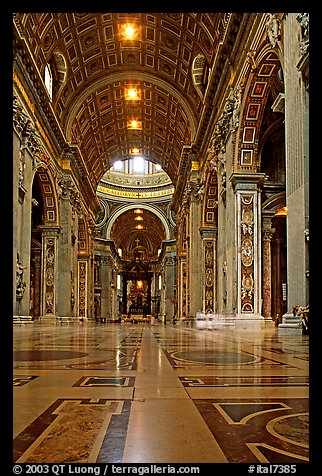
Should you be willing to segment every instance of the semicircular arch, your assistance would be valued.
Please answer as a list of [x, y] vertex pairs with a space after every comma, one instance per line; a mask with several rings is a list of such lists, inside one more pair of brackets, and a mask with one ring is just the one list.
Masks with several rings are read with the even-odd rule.
[[135, 210], [133, 209], [139, 208], [147, 210], [156, 215], [161, 221], [163, 225], [165, 230], [166, 240], [170, 240], [170, 230], [169, 225], [165, 216], [156, 208], [150, 205], [133, 203], [128, 205], [122, 206], [115, 211], [110, 217], [107, 225], [106, 232], [106, 239], [111, 239], [111, 230], [113, 225], [119, 216], [120, 216], [124, 213], [130, 210]]

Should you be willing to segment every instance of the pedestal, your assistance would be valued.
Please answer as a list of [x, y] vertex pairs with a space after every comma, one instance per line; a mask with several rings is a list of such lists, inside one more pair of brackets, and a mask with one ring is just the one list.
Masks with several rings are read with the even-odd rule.
[[302, 318], [298, 316], [294, 316], [293, 314], [285, 314], [282, 318], [282, 323], [278, 325], [278, 333], [281, 335], [302, 335]]
[[30, 316], [18, 316], [14, 315], [13, 318], [13, 323], [16, 324], [29, 324], [29, 323], [33, 324], [34, 322], [32, 317]]
[[235, 328], [239, 330], [241, 329], [254, 330], [259, 330], [264, 327], [265, 327], [265, 321], [264, 317], [259, 314], [255, 314], [249, 313], [251, 314], [237, 314], [235, 317]]

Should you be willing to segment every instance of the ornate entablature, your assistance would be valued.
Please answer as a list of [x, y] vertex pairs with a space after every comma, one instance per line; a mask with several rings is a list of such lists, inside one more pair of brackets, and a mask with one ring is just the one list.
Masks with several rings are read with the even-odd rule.
[[187, 145], [183, 147], [180, 159], [178, 174], [178, 180], [177, 185], [174, 191], [171, 204], [171, 208], [177, 213], [180, 204], [184, 202], [186, 203], [186, 198], [184, 198], [186, 184], [191, 170], [191, 163], [195, 155], [193, 151], [191, 146]]
[[[74, 172], [79, 178], [79, 185], [82, 189], [87, 201], [89, 207], [95, 208], [98, 204], [97, 203], [95, 191], [91, 185], [83, 159], [79, 150], [76, 146], [70, 146], [67, 142], [50, 104], [49, 98], [43, 81], [39, 74], [38, 70], [30, 59], [24, 40], [15, 33], [14, 44], [14, 48], [15, 60], [18, 68], [25, 71], [24, 79], [27, 85], [23, 85], [15, 72], [13, 74], [14, 81], [24, 100], [33, 114], [35, 109], [32, 99], [33, 96], [37, 97], [37, 108], [38, 116], [33, 118], [35, 125], [26, 126], [31, 128], [29, 132], [29, 138], [26, 145], [32, 148], [34, 154], [37, 160], [38, 150], [35, 148], [42, 138], [58, 163], [60, 154], [62, 157], [67, 152], [71, 153], [70, 166], [74, 168]], [[20, 106], [17, 106], [17, 100], [14, 106], [14, 126], [16, 131], [21, 134], [21, 129], [23, 118]], [[38, 162], [33, 166], [38, 167]], [[31, 92], [27, 94], [26, 90]]]

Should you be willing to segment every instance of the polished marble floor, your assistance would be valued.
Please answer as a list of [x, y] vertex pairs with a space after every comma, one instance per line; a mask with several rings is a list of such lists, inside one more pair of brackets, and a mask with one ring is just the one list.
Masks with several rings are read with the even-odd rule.
[[13, 373], [13, 460], [17, 463], [225, 463], [265, 463], [288, 464], [309, 462], [309, 335], [279, 335], [276, 327], [253, 331], [238, 330], [231, 326], [210, 330], [197, 330], [180, 325], [146, 324], [98, 324], [92, 323], [54, 324], [36, 323], [14, 326]]

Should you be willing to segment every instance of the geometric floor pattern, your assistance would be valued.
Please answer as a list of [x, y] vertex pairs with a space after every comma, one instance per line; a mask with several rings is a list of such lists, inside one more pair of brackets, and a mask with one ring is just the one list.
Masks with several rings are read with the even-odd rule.
[[37, 322], [22, 326], [14, 325], [13, 373], [13, 462], [20, 463], [265, 463], [285, 465], [309, 462], [309, 335], [282, 336], [274, 326], [258, 330], [238, 330], [231, 326], [210, 330], [191, 329], [183, 325], [143, 324], [99, 324], [91, 323], [53, 324]]

